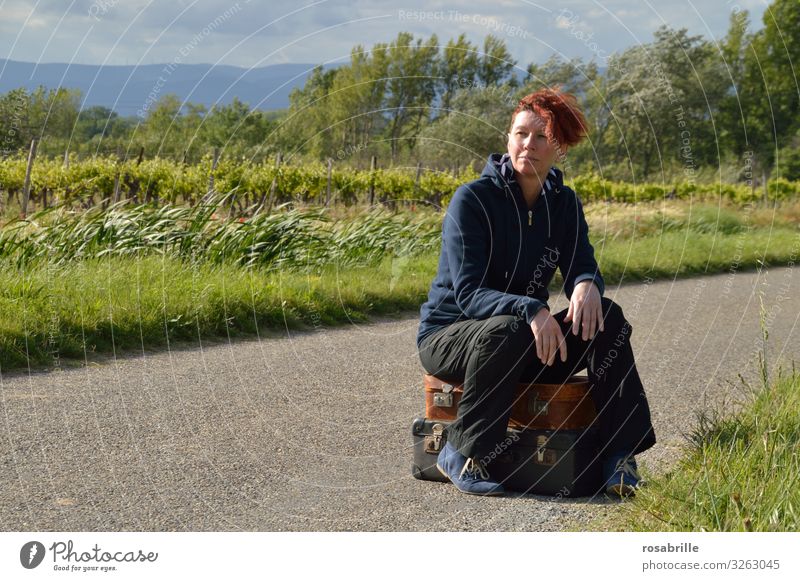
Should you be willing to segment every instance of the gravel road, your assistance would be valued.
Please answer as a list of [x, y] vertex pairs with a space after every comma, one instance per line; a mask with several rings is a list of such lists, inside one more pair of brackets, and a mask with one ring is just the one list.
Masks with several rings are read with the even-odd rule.
[[[422, 371], [415, 349], [416, 314], [333, 329], [320, 328], [254, 340], [195, 345], [91, 361], [86, 366], [45, 372], [4, 373], [0, 378], [2, 433], [0, 440], [0, 529], [7, 531], [364, 530], [466, 530], [553, 531], [576, 526], [615, 507], [616, 502], [603, 498], [554, 498], [519, 494], [496, 499], [461, 495], [449, 484], [416, 481], [411, 475], [410, 420], [423, 412]], [[658, 444], [639, 458], [641, 466], [656, 473], [667, 469], [680, 453], [685, 434], [694, 424], [696, 411], [708, 405], [728, 405], [742, 397], [737, 374], [753, 377], [759, 340], [759, 290], [763, 290], [770, 335], [769, 361], [800, 356], [800, 276], [795, 268], [777, 268], [770, 271], [727, 273], [710, 277], [609, 287], [607, 294], [621, 305], [633, 327], [633, 347], [651, 406]], [[555, 308], [567, 305], [562, 296]]]

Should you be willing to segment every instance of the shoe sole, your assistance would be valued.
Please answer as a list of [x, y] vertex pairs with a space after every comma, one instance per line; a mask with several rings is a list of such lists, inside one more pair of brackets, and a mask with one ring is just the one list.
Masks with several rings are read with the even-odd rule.
[[[456, 489], [460, 492], [467, 494], [475, 495], [480, 496], [500, 496], [506, 493], [503, 491], [488, 492], [484, 493], [472, 492], [462, 490], [456, 486]], [[441, 466], [437, 462], [436, 466], [439, 471], [447, 480], [447, 481], [452, 483], [451, 479]]]
[[606, 488], [606, 493], [613, 496], [622, 498], [635, 497], [635, 488], [629, 485], [615, 484]]

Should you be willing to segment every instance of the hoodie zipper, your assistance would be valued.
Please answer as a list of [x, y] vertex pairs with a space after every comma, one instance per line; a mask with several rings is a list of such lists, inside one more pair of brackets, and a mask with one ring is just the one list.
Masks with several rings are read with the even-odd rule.
[[528, 225], [531, 226], [532, 224], [532, 210], [529, 210], [528, 213]]

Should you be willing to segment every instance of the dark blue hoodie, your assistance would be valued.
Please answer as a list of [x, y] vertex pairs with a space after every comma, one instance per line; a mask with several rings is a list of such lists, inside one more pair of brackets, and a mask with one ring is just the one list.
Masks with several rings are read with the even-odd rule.
[[532, 210], [528, 209], [508, 155], [492, 154], [478, 180], [459, 186], [452, 198], [443, 221], [441, 250], [437, 274], [432, 283], [427, 302], [422, 305], [417, 341], [418, 346], [426, 336], [443, 327], [465, 319], [483, 319], [498, 315], [515, 315], [530, 323], [540, 308], [548, 306], [548, 287], [557, 267], [562, 272], [567, 298], [571, 297], [575, 285], [583, 279], [593, 279], [602, 296], [605, 287], [588, 236], [588, 228], [580, 201], [574, 191], [563, 184], [562, 172], [552, 167], [543, 189]]

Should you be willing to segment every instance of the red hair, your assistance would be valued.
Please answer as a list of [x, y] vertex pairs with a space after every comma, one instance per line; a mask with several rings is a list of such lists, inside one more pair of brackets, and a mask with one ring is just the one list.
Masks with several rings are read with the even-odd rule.
[[549, 139], [554, 141], [560, 146], [570, 147], [578, 144], [587, 134], [587, 123], [574, 95], [561, 91], [560, 86], [553, 89], [547, 88], [539, 90], [522, 98], [511, 116], [511, 128], [517, 114], [522, 111], [532, 111], [546, 120], [546, 133]]

